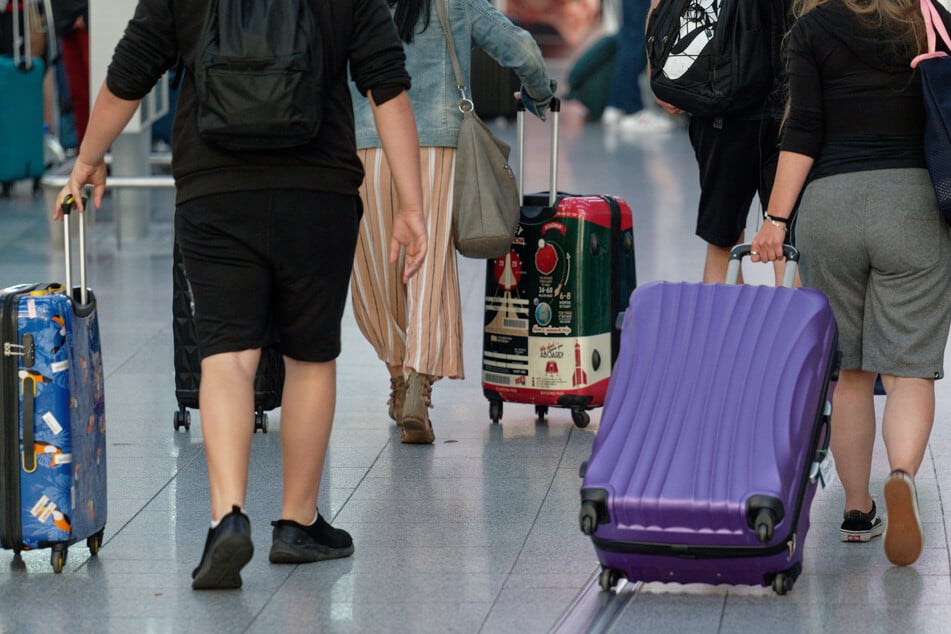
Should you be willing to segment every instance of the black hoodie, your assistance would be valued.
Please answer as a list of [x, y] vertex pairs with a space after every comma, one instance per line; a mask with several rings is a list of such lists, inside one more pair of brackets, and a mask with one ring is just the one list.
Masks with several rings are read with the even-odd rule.
[[924, 167], [923, 145], [924, 115], [920, 79], [909, 65], [917, 53], [913, 42], [904, 41], [880, 28], [871, 27], [864, 23], [839, 0], [832, 0], [801, 17], [794, 26], [788, 41], [787, 55], [791, 106], [783, 137], [782, 149], [817, 158], [810, 178], [846, 172], [907, 167]]

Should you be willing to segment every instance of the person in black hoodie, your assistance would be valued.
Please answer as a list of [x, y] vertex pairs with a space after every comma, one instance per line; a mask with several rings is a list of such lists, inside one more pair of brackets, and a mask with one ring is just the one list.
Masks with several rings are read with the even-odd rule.
[[[384, 0], [307, 0], [321, 38], [323, 89], [313, 106], [323, 113], [316, 135], [288, 148], [231, 150], [200, 133], [196, 69], [208, 53], [201, 45], [207, 0], [141, 0], [118, 45], [92, 111], [89, 126], [67, 185], [59, 192], [54, 219], [62, 217], [61, 203], [68, 194], [79, 201], [83, 185], [94, 185], [93, 204], [100, 206], [106, 184], [105, 154], [159, 78], [181, 58], [185, 71], [172, 131], [172, 170], [176, 186], [175, 237], [182, 250], [187, 280], [192, 290], [201, 367], [200, 410], [211, 502], [211, 525], [199, 564], [191, 575], [193, 589], [236, 588], [242, 586], [241, 570], [252, 556], [251, 526], [244, 509], [253, 429], [254, 381], [262, 346], [276, 344], [284, 356], [285, 367], [280, 434], [284, 470], [281, 518], [273, 523], [270, 562], [296, 564], [350, 556], [355, 548], [348, 532], [331, 526], [317, 511], [317, 498], [334, 416], [336, 359], [341, 347], [341, 326], [362, 210], [357, 190], [365, 175], [357, 153], [348, 72], [361, 93], [369, 96], [384, 149], [392, 166], [399, 205], [389, 237], [389, 258], [395, 263], [403, 250], [403, 283], [421, 267], [428, 243], [423, 219], [418, 137], [407, 90], [410, 84], [402, 44]], [[285, 20], [297, 20], [299, 14], [287, 12]]]
[[[927, 48], [918, 0], [796, 0], [797, 20], [788, 38], [789, 103], [777, 173], [764, 224], [753, 241], [753, 260], [773, 261], [781, 258], [790, 216], [802, 191], [793, 238], [801, 251], [802, 284], [819, 289], [828, 297], [838, 324], [842, 362], [833, 403], [831, 448], [845, 493], [845, 515], [840, 531], [843, 542], [865, 542], [883, 533], [886, 558], [896, 565], [910, 565], [921, 555], [924, 539], [918, 512], [914, 477], [922, 462], [933, 423], [935, 404], [934, 381], [943, 376], [944, 351], [951, 322], [951, 234], [939, 213], [923, 154], [924, 110], [920, 79], [910, 67], [912, 59]], [[883, 483], [887, 518], [883, 519], [869, 490], [876, 425], [873, 392], [876, 375], [880, 373], [887, 393], [883, 417], [883, 435], [891, 471]]]

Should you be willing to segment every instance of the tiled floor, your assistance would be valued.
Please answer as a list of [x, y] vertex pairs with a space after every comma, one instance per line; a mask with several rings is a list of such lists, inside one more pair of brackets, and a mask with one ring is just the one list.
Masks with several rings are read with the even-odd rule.
[[[208, 490], [199, 416], [189, 433], [172, 431], [174, 400], [171, 336], [171, 203], [167, 194], [155, 194], [149, 237], [116, 250], [113, 210], [106, 208], [90, 231], [89, 282], [98, 294], [105, 366], [108, 425], [109, 513], [104, 545], [97, 558], [80, 546], [71, 547], [65, 573], [53, 575], [47, 551], [24, 553], [25, 568], [13, 567], [11, 552], [0, 553], [0, 632], [465, 632], [503, 633], [568, 632], [946, 632], [951, 618], [951, 585], [943, 483], [951, 474], [951, 381], [939, 382], [937, 427], [919, 481], [928, 548], [915, 566], [899, 570], [888, 565], [878, 540], [867, 545], [843, 545], [836, 540], [843, 495], [835, 483], [816, 497], [803, 574], [792, 593], [782, 598], [763, 588], [625, 584], [616, 594], [601, 593], [597, 586], [598, 565], [590, 541], [577, 529], [579, 470], [598, 428], [598, 410], [587, 429], [575, 429], [566, 410], [553, 410], [546, 424], [536, 424], [531, 406], [507, 405], [500, 425], [491, 425], [480, 382], [483, 263], [461, 260], [468, 379], [436, 384], [433, 412], [437, 441], [433, 446], [403, 446], [386, 414], [387, 374], [346, 314], [337, 413], [320, 503], [322, 512], [355, 536], [356, 554], [349, 559], [298, 566], [269, 565], [270, 522], [278, 514], [280, 411], [271, 414], [271, 433], [255, 435], [248, 502], [257, 554], [245, 570], [241, 591], [193, 593], [189, 573], [200, 555], [208, 520]], [[697, 171], [684, 131], [640, 139], [620, 137], [583, 122], [569, 106], [562, 117], [560, 190], [621, 194], [634, 208], [638, 280], [699, 280], [704, 246], [693, 234]], [[0, 200], [0, 284], [62, 279], [62, 255], [50, 246], [42, 202], [22, 183], [11, 200]], [[547, 130], [529, 122], [528, 187], [545, 186]], [[881, 450], [874, 466], [877, 487], [886, 468]], [[769, 273], [761, 268], [746, 271], [749, 281], [765, 281]], [[514, 127], [504, 127], [500, 134], [514, 142]]]

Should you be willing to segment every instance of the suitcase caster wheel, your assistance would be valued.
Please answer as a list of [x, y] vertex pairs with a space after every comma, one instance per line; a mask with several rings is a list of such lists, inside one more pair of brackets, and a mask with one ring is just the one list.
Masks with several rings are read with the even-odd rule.
[[268, 432], [268, 417], [266, 413], [262, 412], [258, 412], [255, 414], [254, 425], [254, 432], [260, 431], [265, 434]]
[[573, 410], [571, 415], [574, 423], [578, 428], [584, 428], [588, 426], [590, 422], [590, 418], [589, 414], [585, 411], [577, 410]]
[[772, 588], [777, 595], [784, 595], [791, 590], [792, 590], [795, 580], [794, 578], [784, 573], [778, 573], [773, 579]]
[[580, 527], [583, 534], [590, 536], [594, 534], [597, 529], [598, 523], [598, 513], [594, 503], [590, 501], [583, 502], [579, 517]]
[[490, 418], [494, 424], [499, 422], [502, 417], [502, 413], [503, 407], [501, 402], [494, 401], [490, 402], [489, 413]]
[[603, 591], [609, 591], [615, 587], [620, 580], [622, 576], [619, 571], [613, 569], [603, 568], [600, 574], [599, 580], [600, 586]]
[[67, 551], [54, 548], [51, 554], [51, 564], [55, 574], [61, 574], [65, 565]]
[[537, 422], [541, 423], [545, 422], [547, 414], [549, 409], [548, 406], [541, 405], [537, 405], [535, 408], [535, 413], [537, 418]]
[[100, 531], [86, 539], [86, 543], [89, 550], [91, 556], [96, 556], [99, 550], [102, 543], [103, 531]]
[[175, 412], [173, 420], [173, 427], [176, 432], [182, 427], [184, 427], [186, 431], [190, 430], [191, 421], [190, 412], [186, 409], [181, 409]]

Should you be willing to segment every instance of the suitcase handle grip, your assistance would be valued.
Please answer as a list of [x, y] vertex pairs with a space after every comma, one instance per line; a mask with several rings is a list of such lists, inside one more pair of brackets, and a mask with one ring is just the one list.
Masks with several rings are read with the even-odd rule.
[[[65, 276], [67, 295], [73, 298], [72, 275], [71, 237], [70, 228], [70, 216], [75, 206], [76, 202], [71, 193], [63, 199], [62, 204], [64, 235]], [[79, 230], [78, 234], [79, 242], [79, 270], [80, 276], [79, 297], [80, 305], [85, 306], [88, 302], [86, 275], [85, 226], [85, 215], [80, 212]], [[87, 196], [82, 196], [84, 207], [87, 202]]]
[[21, 457], [23, 470], [27, 473], [33, 473], [37, 467], [34, 439], [34, 424], [36, 388], [34, 379], [28, 376], [21, 381], [23, 425], [23, 433]]
[[[726, 284], [736, 284], [739, 276], [740, 264], [741, 260], [745, 257], [751, 255], [752, 247], [751, 243], [746, 243], [737, 245], [731, 249], [726, 278]], [[799, 252], [793, 245], [783, 244], [783, 250], [787, 264], [784, 275], [783, 282], [783, 286], [792, 288], [794, 283], [795, 275], [800, 257]]]
[[[549, 207], [554, 208], [557, 197], [557, 172], [559, 148], [558, 146], [559, 130], [560, 98], [552, 97], [549, 106], [551, 117], [551, 157], [549, 177]], [[526, 109], [522, 100], [517, 99], [517, 137], [518, 159], [518, 189], [520, 201], [524, 194], [524, 169], [525, 145], [524, 122]]]

